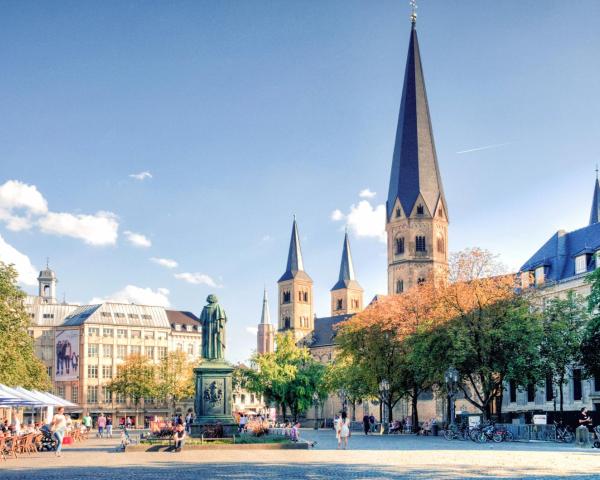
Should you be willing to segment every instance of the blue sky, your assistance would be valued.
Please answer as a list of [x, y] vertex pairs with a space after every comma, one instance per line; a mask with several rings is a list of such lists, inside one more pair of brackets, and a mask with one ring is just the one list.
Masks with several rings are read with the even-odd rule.
[[[321, 316], [329, 314], [329, 291], [337, 276], [345, 222], [349, 223], [356, 271], [367, 299], [386, 290], [386, 262], [377, 207], [385, 201], [410, 27], [408, 2], [400, 1], [247, 1], [134, 2], [0, 2], [0, 186], [0, 255], [40, 269], [48, 256], [59, 277], [59, 295], [80, 302], [126, 295], [167, 300], [173, 307], [200, 312], [207, 294], [216, 292], [229, 315], [229, 359], [245, 360], [256, 345], [251, 329], [259, 321], [263, 284], [271, 296], [271, 315], [276, 319], [276, 280], [284, 270], [293, 213], [298, 218], [306, 269], [315, 282], [315, 310]], [[438, 156], [451, 218], [449, 240], [452, 251], [475, 245], [497, 252], [509, 267], [518, 268], [557, 228], [574, 229], [586, 224], [589, 215], [600, 131], [600, 1], [432, 1], [420, 1], [417, 25]], [[179, 266], [170, 269], [151, 261], [151, 257], [175, 260]], [[342, 220], [331, 220], [335, 210], [341, 211]], [[150, 172], [141, 181], [129, 175]], [[376, 195], [359, 197], [364, 188]], [[496, 147], [458, 153], [491, 145]]]

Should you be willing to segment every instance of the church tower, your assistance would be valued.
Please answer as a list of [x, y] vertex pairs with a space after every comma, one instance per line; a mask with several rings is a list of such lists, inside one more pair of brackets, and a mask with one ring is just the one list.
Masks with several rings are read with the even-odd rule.
[[338, 281], [331, 290], [331, 316], [350, 314], [360, 312], [363, 308], [363, 289], [356, 280], [349, 243], [348, 233], [346, 231], [344, 239], [343, 248]]
[[52, 304], [56, 303], [56, 286], [57, 280], [55, 272], [49, 268], [49, 263], [47, 262], [46, 268], [40, 272], [38, 278], [39, 295], [41, 302], [46, 303]]
[[388, 294], [398, 294], [425, 280], [445, 281], [447, 277], [448, 212], [438, 165], [416, 30], [416, 14], [413, 9], [409, 44], [400, 109], [397, 127], [386, 210], [387, 253], [388, 261]]
[[257, 341], [257, 354], [272, 353], [274, 350], [274, 346], [275, 334], [273, 325], [271, 323], [266, 288], [264, 289], [263, 302], [261, 321], [258, 326]]
[[589, 226], [600, 222], [600, 183], [598, 179], [598, 170], [596, 170], [596, 182], [595, 182], [593, 198], [590, 216]]
[[294, 333], [296, 339], [300, 340], [312, 332], [314, 328], [312, 280], [304, 270], [298, 230], [296, 219], [294, 218], [287, 263], [286, 270], [278, 281], [279, 301], [278, 331], [283, 332], [290, 330]]

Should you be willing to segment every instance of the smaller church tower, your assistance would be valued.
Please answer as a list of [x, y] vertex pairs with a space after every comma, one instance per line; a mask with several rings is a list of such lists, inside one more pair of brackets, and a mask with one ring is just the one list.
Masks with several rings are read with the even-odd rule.
[[598, 169], [596, 169], [596, 182], [595, 182], [593, 198], [590, 216], [589, 226], [600, 222], [600, 183], [598, 179]]
[[57, 280], [55, 272], [49, 268], [49, 262], [47, 261], [46, 268], [40, 272], [38, 278], [37, 277], [39, 288], [39, 295], [41, 302], [46, 303], [52, 304], [56, 303], [56, 286]]
[[331, 290], [331, 316], [350, 314], [360, 312], [363, 308], [363, 290], [359, 283], [355, 280], [355, 275], [350, 248], [348, 233], [346, 231], [344, 239], [342, 255], [338, 280]]
[[261, 320], [258, 326], [257, 341], [257, 354], [272, 353], [274, 350], [274, 346], [275, 334], [273, 325], [271, 323], [268, 302], [266, 287], [264, 293]]
[[285, 332], [291, 330], [298, 341], [302, 339], [312, 332], [314, 328], [313, 301], [312, 291], [313, 282], [309, 275], [305, 272], [300, 244], [297, 222], [294, 218], [287, 263], [285, 272], [278, 281], [279, 304], [278, 328], [279, 332]]

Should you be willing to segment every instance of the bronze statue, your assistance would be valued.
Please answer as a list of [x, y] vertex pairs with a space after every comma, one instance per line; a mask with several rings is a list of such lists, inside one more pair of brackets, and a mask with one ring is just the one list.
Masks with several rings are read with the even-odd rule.
[[212, 294], [207, 297], [208, 304], [203, 308], [200, 318], [202, 327], [202, 357], [207, 360], [223, 360], [225, 353], [225, 326], [227, 319], [224, 309], [218, 304], [218, 300], [216, 296]]

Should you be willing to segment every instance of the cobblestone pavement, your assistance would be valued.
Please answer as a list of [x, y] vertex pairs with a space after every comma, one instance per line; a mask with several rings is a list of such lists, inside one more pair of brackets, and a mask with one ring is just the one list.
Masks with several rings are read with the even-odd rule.
[[61, 459], [48, 452], [0, 462], [0, 479], [72, 480], [79, 479], [196, 479], [250, 479], [273, 480], [282, 478], [291, 479], [384, 479], [395, 478], [424, 480], [429, 479], [449, 480], [478, 478], [493, 479], [549, 479], [567, 478], [577, 480], [600, 479], [600, 451], [546, 443], [476, 444], [469, 442], [448, 442], [440, 438], [405, 436], [376, 436], [352, 435], [348, 451], [337, 451], [333, 432], [305, 430], [301, 433], [304, 438], [318, 442], [315, 448], [310, 450], [221, 450], [185, 451], [178, 453], [115, 452], [118, 440], [91, 440], [66, 448]]

